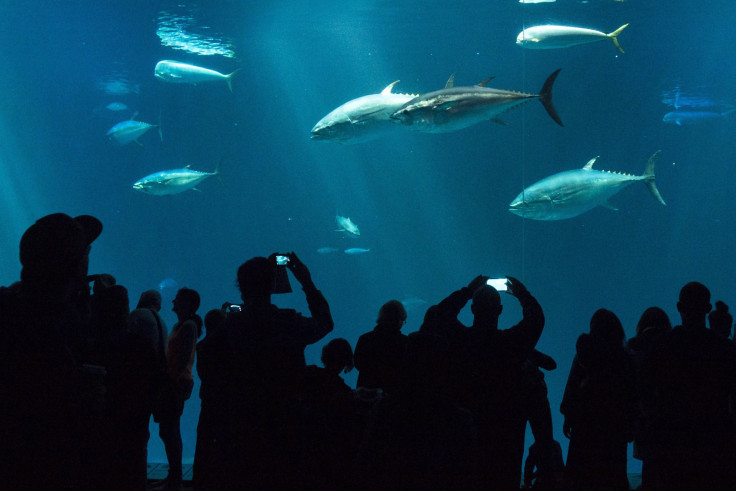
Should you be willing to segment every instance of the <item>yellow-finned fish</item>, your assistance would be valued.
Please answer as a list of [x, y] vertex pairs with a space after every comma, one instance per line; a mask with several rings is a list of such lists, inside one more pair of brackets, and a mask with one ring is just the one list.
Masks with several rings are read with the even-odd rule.
[[155, 67], [154, 74], [160, 80], [171, 83], [197, 84], [202, 82], [225, 81], [232, 92], [232, 78], [238, 70], [226, 75], [214, 70], [209, 69], [176, 61], [168, 60], [162, 60], [157, 63]]
[[618, 35], [629, 25], [628, 23], [608, 34], [595, 30], [585, 28], [557, 25], [544, 25], [536, 26], [524, 29], [517, 37], [516, 44], [527, 49], [554, 49], [563, 48], [595, 42], [610, 39], [620, 52], [625, 53], [618, 41]]

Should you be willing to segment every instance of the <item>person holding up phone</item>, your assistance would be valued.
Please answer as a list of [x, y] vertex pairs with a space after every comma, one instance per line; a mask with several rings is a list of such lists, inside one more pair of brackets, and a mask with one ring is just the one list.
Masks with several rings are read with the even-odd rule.
[[[519, 486], [524, 448], [525, 419], [520, 407], [524, 398], [521, 392], [526, 386], [523, 382], [522, 365], [531, 354], [542, 332], [545, 320], [541, 306], [518, 279], [511, 277], [490, 280], [488, 276], [478, 275], [466, 286], [454, 292], [441, 302], [428, 310], [421, 330], [444, 335], [449, 342], [454, 369], [451, 375], [452, 395], [459, 404], [471, 412], [476, 423], [483, 461], [482, 474], [478, 478], [482, 486], [491, 486], [495, 489], [513, 489]], [[505, 293], [516, 298], [522, 306], [523, 316], [521, 321], [509, 329], [499, 330], [499, 318], [503, 310], [500, 291], [505, 288]], [[474, 317], [472, 326], [466, 328], [456, 317], [472, 298], [471, 309]]]
[[[306, 365], [304, 355], [305, 347], [322, 339], [332, 330], [334, 325], [327, 300], [314, 284], [310, 271], [293, 251], [249, 259], [238, 268], [237, 281], [243, 303], [240, 311], [229, 311], [222, 333], [212, 342], [213, 358], [220, 361], [226, 394], [227, 407], [223, 410], [227, 420], [223, 422], [223, 438], [217, 440], [218, 454], [228, 456], [216, 474], [221, 482], [216, 483], [215, 489], [296, 489], [300, 478], [299, 463], [303, 435], [299, 399], [300, 384]], [[272, 304], [272, 294], [285, 291], [277, 288], [277, 281], [288, 283], [288, 270], [300, 284], [305, 294], [311, 318], [292, 309], [283, 309]]]

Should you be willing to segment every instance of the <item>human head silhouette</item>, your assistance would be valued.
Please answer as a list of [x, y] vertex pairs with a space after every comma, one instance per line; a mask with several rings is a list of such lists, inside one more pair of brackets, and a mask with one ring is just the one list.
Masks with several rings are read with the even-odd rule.
[[655, 306], [646, 309], [642, 314], [636, 326], [636, 333], [639, 335], [648, 330], [652, 330], [652, 332], [663, 333], [671, 330], [672, 326], [668, 316], [664, 310]]
[[275, 267], [274, 262], [265, 257], [254, 257], [242, 264], [237, 271], [237, 280], [242, 299], [261, 297], [269, 297], [273, 291]]
[[147, 308], [152, 309], [158, 312], [161, 308], [162, 300], [161, 294], [156, 290], [147, 290], [142, 293], [137, 304], [136, 308]]
[[406, 310], [401, 302], [397, 300], [390, 300], [381, 306], [376, 322], [379, 326], [383, 326], [393, 328], [397, 330], [400, 330], [406, 320], [407, 316]]
[[343, 338], [334, 338], [323, 347], [321, 355], [321, 360], [325, 368], [329, 371], [338, 374], [342, 371], [346, 374], [354, 368], [353, 357], [353, 351], [348, 341]]
[[178, 291], [176, 296], [173, 301], [174, 306], [173, 310], [178, 314], [189, 315], [195, 314], [200, 305], [200, 296], [197, 291], [189, 288], [180, 288]]
[[706, 314], [710, 311], [712, 307], [710, 303], [710, 293], [707, 287], [698, 282], [691, 282], [683, 286], [679, 295], [678, 310], [685, 310], [691, 312], [696, 312], [702, 314]]
[[102, 230], [102, 224], [97, 218], [87, 215], [82, 215], [74, 218], [62, 213], [55, 213], [40, 218], [24, 232], [20, 242], [20, 261], [22, 265], [21, 280], [43, 281], [56, 284], [71, 279], [81, 279], [87, 276], [88, 258], [91, 243], [99, 236]]
[[204, 324], [206, 328], [208, 336], [214, 333], [220, 331], [224, 327], [226, 320], [227, 314], [221, 309], [210, 309], [205, 316], [204, 320]]
[[680, 290], [679, 299], [677, 303], [677, 308], [681, 315], [683, 325], [695, 325], [699, 327], [705, 327], [705, 320], [706, 316], [713, 306], [710, 303], [710, 293], [707, 287], [698, 282], [689, 282]]
[[490, 327], [497, 328], [498, 318], [503, 309], [499, 292], [494, 288], [487, 285], [483, 285], [474, 292], [472, 298], [471, 310], [474, 315], [474, 324], [478, 324], [477, 320], [484, 324], [490, 323]]
[[716, 309], [709, 313], [708, 318], [710, 329], [717, 335], [722, 338], [727, 339], [731, 336], [731, 329], [733, 322], [733, 318], [729, 311], [728, 305], [719, 300], [720, 301], [716, 301]]
[[594, 313], [590, 321], [590, 336], [600, 341], [609, 346], [621, 346], [625, 338], [625, 333], [622, 325], [618, 317], [612, 312], [606, 309], [601, 308]]

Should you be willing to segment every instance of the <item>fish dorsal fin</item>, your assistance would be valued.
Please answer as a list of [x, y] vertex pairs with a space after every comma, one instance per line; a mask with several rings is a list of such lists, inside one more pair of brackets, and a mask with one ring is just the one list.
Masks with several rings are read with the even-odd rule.
[[587, 162], [583, 168], [583, 170], [591, 170], [595, 162], [599, 156], [596, 156]]
[[445, 89], [453, 88], [454, 86], [454, 81], [455, 73], [452, 73], [448, 79], [445, 86]]
[[383, 89], [381, 92], [382, 95], [387, 95], [392, 93], [392, 88], [395, 84], [399, 82], [399, 80], [396, 80]]
[[190, 169], [191, 165], [192, 164], [188, 164], [183, 168], [188, 169]]
[[476, 86], [481, 87], [485, 87], [486, 84], [495, 78], [495, 76], [490, 76], [492, 77], [489, 77], [476, 84]]
[[603, 207], [609, 209], [613, 211], [619, 211], [619, 209], [607, 201], [605, 201], [599, 205]]
[[137, 111], [135, 111], [132, 116], [131, 115], [130, 121], [134, 121], [137, 119], [134, 119], [138, 116], [139, 112]]

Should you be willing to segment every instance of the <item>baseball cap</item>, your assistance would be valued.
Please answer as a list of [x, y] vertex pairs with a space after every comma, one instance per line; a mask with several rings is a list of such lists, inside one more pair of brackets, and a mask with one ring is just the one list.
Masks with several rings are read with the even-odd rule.
[[62, 270], [71, 263], [78, 261], [88, 253], [90, 244], [99, 236], [102, 230], [102, 223], [96, 218], [89, 215], [82, 215], [74, 218], [63, 213], [55, 213], [43, 217], [39, 219], [25, 231], [20, 242], [20, 261], [24, 268], [42, 268], [52, 272]]

